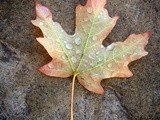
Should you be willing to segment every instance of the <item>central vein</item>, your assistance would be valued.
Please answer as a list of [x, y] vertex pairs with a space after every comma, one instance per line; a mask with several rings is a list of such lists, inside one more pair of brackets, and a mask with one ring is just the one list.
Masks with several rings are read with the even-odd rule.
[[80, 60], [80, 61], [77, 68], [75, 72], [78, 73], [80, 67], [83, 61], [84, 55], [86, 52], [89, 40], [90, 37], [92, 32], [93, 27], [95, 23], [95, 21], [97, 17], [97, 13], [96, 13], [92, 21], [90, 29], [86, 40], [85, 46], [82, 53]]

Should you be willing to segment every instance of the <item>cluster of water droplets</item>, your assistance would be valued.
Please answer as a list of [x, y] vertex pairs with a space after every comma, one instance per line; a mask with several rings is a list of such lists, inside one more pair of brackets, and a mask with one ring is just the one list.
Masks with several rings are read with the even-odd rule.
[[65, 40], [64, 41], [64, 42], [66, 49], [71, 50], [74, 48], [74, 44], [73, 46], [74, 42], [78, 47], [80, 45], [82, 41], [80, 37], [77, 37], [75, 38], [73, 43], [70, 42], [70, 43]]
[[80, 37], [76, 35], [75, 36], [77, 37], [74, 37], [73, 41], [69, 41], [69, 42], [66, 40], [64, 40], [64, 44], [66, 49], [68, 50], [72, 50], [71, 53], [74, 49], [75, 53], [74, 55], [73, 53], [70, 59], [72, 63], [76, 63], [77, 61], [77, 59], [76, 54], [80, 54], [81, 52], [79, 48], [77, 48], [81, 45], [82, 41]]

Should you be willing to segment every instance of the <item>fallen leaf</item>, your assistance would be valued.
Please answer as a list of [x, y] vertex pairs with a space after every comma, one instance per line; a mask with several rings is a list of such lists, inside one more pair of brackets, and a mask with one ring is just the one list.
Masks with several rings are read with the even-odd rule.
[[102, 41], [106, 38], [116, 24], [118, 18], [117, 16], [112, 18], [108, 15], [108, 11], [104, 7], [106, 0], [88, 0], [85, 6], [78, 5], [76, 8], [76, 27], [74, 35], [68, 35], [62, 28], [59, 23], [52, 21], [52, 15], [49, 9], [45, 7], [38, 3], [36, 3], [36, 13], [37, 15], [36, 20], [32, 20], [33, 24], [41, 29], [43, 33], [44, 37], [42, 38], [37, 38], [38, 42], [43, 45], [49, 54], [52, 58], [52, 61], [39, 69], [43, 73], [49, 76], [61, 77], [65, 78], [74, 75], [83, 86], [90, 91], [100, 94], [103, 94], [104, 91], [100, 83], [102, 79], [116, 77], [130, 77], [134, 74], [129, 70], [128, 65], [129, 63], [142, 57], [148, 54], [144, 49], [147, 43], [150, 36], [149, 32], [142, 34], [137, 34], [139, 35], [134, 34], [130, 35], [124, 42], [117, 42], [105, 47], [102, 45]]

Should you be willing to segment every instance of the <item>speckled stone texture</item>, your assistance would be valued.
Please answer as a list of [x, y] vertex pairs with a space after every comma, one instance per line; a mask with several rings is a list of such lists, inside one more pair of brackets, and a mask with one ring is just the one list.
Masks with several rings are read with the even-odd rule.
[[[71, 77], [66, 79], [50, 77], [44, 75], [37, 71], [37, 68], [49, 62], [51, 59], [44, 48], [36, 41], [36, 37], [42, 36], [41, 30], [32, 25], [30, 21], [35, 18], [34, 4], [34, 0], [0, 0], [0, 120], [69, 120], [70, 113]], [[84, 89], [76, 80], [75, 99], [75, 120], [160, 120], [160, 0], [108, 0], [108, 4], [105, 6], [108, 10], [111, 17], [117, 15], [120, 17], [113, 31], [104, 41], [104, 45], [108, 45], [110, 43], [123, 40], [133, 33], [141, 33], [152, 30], [153, 34], [146, 48], [149, 53], [149, 55], [137, 61], [130, 64], [130, 67], [134, 74], [134, 76], [128, 79], [122, 79], [118, 78], [103, 80], [102, 85], [105, 90], [105, 94], [103, 96], [92, 93]], [[44, 5], [49, 7], [53, 14], [53, 19], [61, 24], [64, 29], [70, 34], [74, 34], [75, 24], [75, 8], [78, 3], [85, 4], [85, 0], [38, 0]]]

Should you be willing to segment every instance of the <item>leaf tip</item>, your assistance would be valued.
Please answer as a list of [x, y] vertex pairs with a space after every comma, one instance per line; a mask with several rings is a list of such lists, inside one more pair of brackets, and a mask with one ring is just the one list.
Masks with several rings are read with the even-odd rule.
[[35, 20], [31, 20], [31, 22], [34, 26], [35, 23]]
[[119, 18], [119, 16], [115, 16], [112, 18], [115, 24], [116, 24], [116, 23]]
[[[41, 73], [48, 75], [48, 76], [54, 76], [54, 75], [52, 75], [53, 73], [52, 73], [53, 68], [52, 67], [54, 66], [51, 63], [47, 64], [39, 68], [38, 68], [38, 71], [40, 71]], [[50, 64], [50, 67], [49, 67]], [[50, 68], [51, 67], [51, 68]]]
[[38, 71], [41, 71], [39, 72], [44, 73], [45, 69], [44, 71], [44, 67], [40, 67], [39, 69], [38, 67]]
[[35, 39], [38, 41], [38, 42], [42, 40], [44, 40], [44, 38], [39, 37]]
[[142, 34], [141, 35], [148, 41], [151, 36], [152, 36], [153, 32], [149, 31], [150, 32], [146, 32]]
[[143, 37], [145, 42], [144, 46], [146, 46], [148, 44], [148, 40], [149, 40], [153, 33], [151, 32], [147, 32], [143, 34], [141, 34]]
[[149, 39], [152, 35], [154, 33], [150, 31], [145, 33], [149, 36], [148, 37]]
[[48, 68], [47, 65], [45, 65], [43, 66], [39, 68], [38, 67], [38, 71], [46, 75], [51, 77], [55, 75], [51, 75], [54, 74], [50, 71], [52, 70]]
[[119, 18], [119, 16], [117, 16], [113, 17], [114, 20], [118, 20]]
[[92, 90], [88, 89], [88, 90], [101, 95], [104, 95], [104, 90], [101, 86], [98, 88], [96, 88]]
[[106, 0], [87, 0], [86, 6], [90, 7], [97, 8], [97, 11], [99, 8], [99, 10], [103, 8], [106, 3]]
[[46, 7], [42, 5], [37, 1], [35, 1], [35, 4], [36, 14], [39, 18], [44, 19], [48, 18], [52, 18], [52, 15], [49, 9]]
[[98, 94], [103, 95], [105, 94], [103, 93], [105, 93], [103, 89], [101, 91], [100, 90]]

